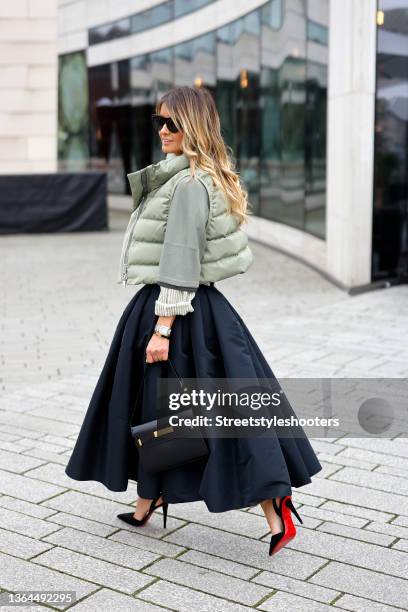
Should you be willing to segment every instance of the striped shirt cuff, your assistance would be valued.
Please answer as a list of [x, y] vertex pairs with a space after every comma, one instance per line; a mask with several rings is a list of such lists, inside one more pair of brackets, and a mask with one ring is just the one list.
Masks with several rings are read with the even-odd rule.
[[160, 290], [159, 296], [155, 303], [155, 315], [161, 316], [184, 315], [190, 312], [194, 312], [194, 308], [192, 307], [191, 302], [195, 295], [195, 291], [186, 291], [162, 286]]

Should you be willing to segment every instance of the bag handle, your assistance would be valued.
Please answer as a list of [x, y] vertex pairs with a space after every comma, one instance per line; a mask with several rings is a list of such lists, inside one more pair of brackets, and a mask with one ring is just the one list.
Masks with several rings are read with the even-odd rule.
[[[143, 386], [146, 373], [147, 365], [151, 365], [146, 362], [144, 364], [143, 371], [142, 380], [139, 387], [133, 409], [131, 415], [130, 421], [131, 423], [136, 409], [140, 393]], [[184, 383], [182, 379], [179, 375], [173, 363], [170, 358], [169, 356], [168, 359], [169, 364], [173, 369], [176, 374], [176, 375], [180, 382], [181, 386], [182, 387]]]

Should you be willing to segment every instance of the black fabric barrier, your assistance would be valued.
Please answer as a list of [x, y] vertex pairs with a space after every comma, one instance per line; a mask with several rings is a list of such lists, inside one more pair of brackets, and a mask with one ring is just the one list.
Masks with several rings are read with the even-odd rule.
[[49, 174], [30, 174], [0, 175], [0, 234], [62, 232], [96, 231], [108, 229], [107, 198], [107, 186], [106, 173], [98, 171], [75, 172], [60, 172]]

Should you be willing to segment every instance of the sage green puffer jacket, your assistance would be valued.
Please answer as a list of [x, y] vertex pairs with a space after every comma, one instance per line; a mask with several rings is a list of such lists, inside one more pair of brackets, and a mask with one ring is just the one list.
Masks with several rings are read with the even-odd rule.
[[[159, 264], [166, 230], [166, 224], [173, 193], [178, 182], [185, 176], [190, 174], [189, 159], [184, 155], [168, 154], [164, 160], [128, 175], [133, 199], [133, 211], [124, 237], [117, 283], [134, 285], [142, 283], [149, 284], [156, 283], [158, 279]], [[209, 216], [206, 228], [206, 246], [201, 263], [201, 270], [199, 282], [215, 282], [247, 271], [254, 259], [248, 244], [248, 236], [238, 225], [236, 218], [228, 212], [227, 201], [222, 191], [215, 186], [210, 175], [200, 169], [196, 169], [195, 175], [207, 189], [210, 205]]]

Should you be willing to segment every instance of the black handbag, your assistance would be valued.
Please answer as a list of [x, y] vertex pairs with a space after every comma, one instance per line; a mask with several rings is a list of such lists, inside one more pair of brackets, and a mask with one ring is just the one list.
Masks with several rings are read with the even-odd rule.
[[[197, 461], [208, 456], [209, 449], [200, 429], [181, 424], [174, 427], [169, 424], [168, 416], [135, 426], [131, 426], [131, 430], [142, 466], [147, 472], [156, 473], [164, 471]], [[192, 409], [180, 411], [179, 416], [190, 418], [196, 416]], [[169, 357], [169, 363], [175, 372], [183, 390], [187, 390], [182, 381]], [[133, 416], [144, 380], [146, 372], [145, 368], [142, 382], [139, 388], [132, 415]], [[195, 432], [194, 437], [190, 436], [193, 428]]]

